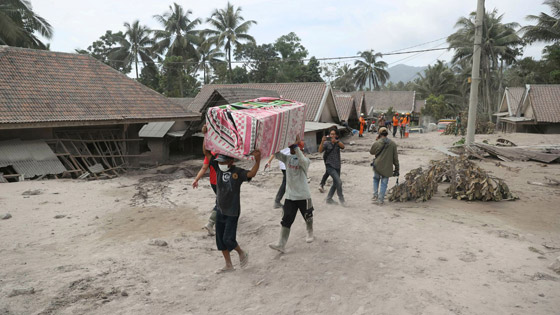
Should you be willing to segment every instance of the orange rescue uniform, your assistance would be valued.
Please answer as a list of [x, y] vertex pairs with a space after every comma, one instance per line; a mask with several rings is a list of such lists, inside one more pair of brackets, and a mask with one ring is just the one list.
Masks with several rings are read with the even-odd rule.
[[359, 135], [362, 135], [363, 133], [364, 128], [366, 124], [366, 122], [364, 118], [362, 117], [359, 118], [360, 126]]

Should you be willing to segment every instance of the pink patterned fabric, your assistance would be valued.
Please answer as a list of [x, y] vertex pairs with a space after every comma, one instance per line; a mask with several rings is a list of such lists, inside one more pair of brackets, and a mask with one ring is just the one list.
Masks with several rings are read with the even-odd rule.
[[305, 104], [293, 101], [271, 98], [262, 98], [238, 103], [210, 108], [206, 115], [208, 131], [204, 140], [206, 148], [219, 154], [227, 155], [239, 159], [252, 160], [250, 153], [256, 149], [260, 149], [263, 157], [269, 156], [294, 143], [298, 133], [303, 140], [305, 124]]

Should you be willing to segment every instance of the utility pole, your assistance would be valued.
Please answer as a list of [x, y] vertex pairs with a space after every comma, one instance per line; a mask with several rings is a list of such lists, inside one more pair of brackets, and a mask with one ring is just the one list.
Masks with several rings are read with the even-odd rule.
[[477, 112], [480, 77], [480, 64], [481, 48], [483, 28], [484, 8], [484, 0], [478, 0], [475, 24], [475, 34], [474, 43], [473, 58], [469, 104], [467, 132], [466, 145], [470, 146], [474, 143], [474, 139], [476, 126], [476, 118]]

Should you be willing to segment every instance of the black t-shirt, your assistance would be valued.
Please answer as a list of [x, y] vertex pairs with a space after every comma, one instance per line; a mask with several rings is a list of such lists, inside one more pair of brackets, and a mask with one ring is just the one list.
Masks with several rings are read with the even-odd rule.
[[217, 177], [217, 202], [218, 208], [223, 215], [230, 216], [240, 216], [240, 189], [242, 182], [249, 181], [252, 179], [247, 177], [248, 171], [240, 168], [234, 165], [226, 172], [222, 172], [219, 167], [219, 163], [213, 157], [210, 161], [210, 165], [215, 169]]

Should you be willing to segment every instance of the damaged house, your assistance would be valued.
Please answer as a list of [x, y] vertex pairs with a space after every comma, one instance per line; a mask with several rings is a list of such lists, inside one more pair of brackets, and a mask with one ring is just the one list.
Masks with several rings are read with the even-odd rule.
[[181, 121], [186, 122], [200, 119], [200, 114], [185, 111], [181, 106], [108, 66], [89, 56], [76, 54], [0, 46], [0, 174], [0, 180], [7, 181], [45, 176], [90, 177], [114, 176], [140, 161], [143, 144], [137, 133], [144, 124], [152, 122]]

